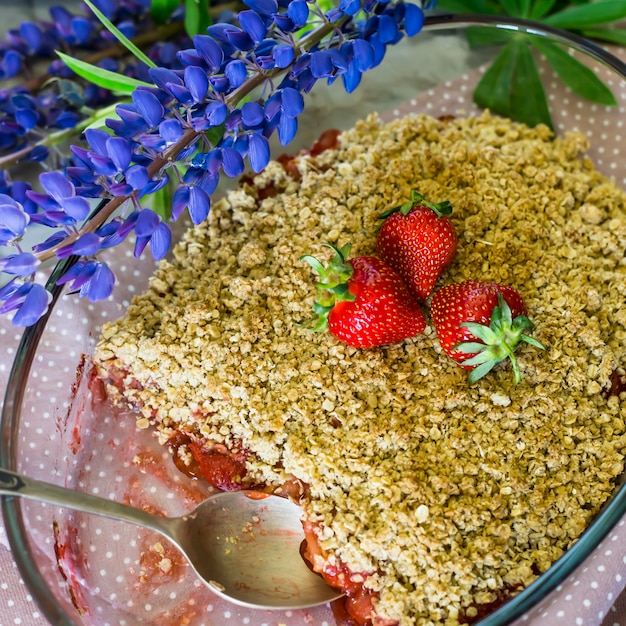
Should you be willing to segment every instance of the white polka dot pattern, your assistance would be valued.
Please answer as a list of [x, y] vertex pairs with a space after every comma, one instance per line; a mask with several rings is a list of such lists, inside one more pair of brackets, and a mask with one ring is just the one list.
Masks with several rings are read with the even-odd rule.
[[[91, 305], [66, 295], [54, 312], [37, 354], [18, 435], [20, 470], [30, 475], [172, 515], [186, 511], [207, 492], [194, 481], [179, 473], [147, 431], [135, 432], [133, 417], [118, 411], [105, 412], [89, 403], [86, 376], [82, 376], [73, 401], [68, 397], [82, 353], [90, 351], [100, 321], [115, 316], [146, 283], [150, 263], [136, 264], [130, 247], [111, 256], [115, 271], [123, 283], [108, 302]], [[328, 608], [280, 613], [244, 610], [219, 600], [198, 582], [177, 553], [156, 535], [114, 521], [75, 513], [28, 501], [23, 506], [38, 564], [59, 602], [79, 623], [127, 626], [138, 624], [184, 623], [194, 626], [240, 625], [261, 626], [330, 626], [335, 623]], [[626, 597], [621, 593], [626, 582], [626, 520], [620, 521], [586, 562], [533, 610], [514, 624], [539, 626], [626, 626]], [[558, 131], [577, 127], [590, 135], [592, 153], [601, 169], [626, 186], [626, 161], [622, 139], [626, 85], [610, 79], [621, 104], [616, 110], [579, 104], [569, 91], [557, 85], [549, 88]], [[0, 526], [0, 625], [44, 626], [48, 624], [21, 581], [10, 554], [4, 529]], [[470, 97], [479, 69], [408, 101], [389, 116], [420, 110], [434, 115], [461, 115], [475, 111]], [[5, 386], [20, 334], [6, 319], [0, 319], [0, 385]], [[552, 84], [556, 79], [543, 67], [544, 80]]]

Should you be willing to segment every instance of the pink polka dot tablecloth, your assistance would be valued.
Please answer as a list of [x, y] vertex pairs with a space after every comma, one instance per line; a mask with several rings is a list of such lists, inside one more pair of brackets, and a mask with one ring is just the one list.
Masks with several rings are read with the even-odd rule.
[[[626, 519], [621, 519], [588, 559], [565, 581], [545, 598], [540, 605], [516, 621], [514, 626], [626, 626], [626, 595], [623, 591], [626, 584]], [[580, 129], [588, 134], [592, 145], [590, 155], [604, 173], [615, 178], [619, 184], [626, 186], [626, 148], [623, 141], [626, 95], [626, 85], [605, 69], [597, 67], [597, 71], [604, 77], [618, 97], [621, 105], [611, 109], [590, 105], [580, 108], [578, 101], [566, 88], [559, 86], [549, 89], [557, 133], [569, 129]], [[6, 535], [0, 522], [0, 626], [46, 626], [48, 622], [34, 602], [21, 579], [8, 546]], [[467, 115], [475, 112], [471, 97], [473, 86], [482, 68], [415, 97], [397, 109], [386, 114], [387, 118], [412, 112], [423, 112], [435, 115]], [[0, 319], [0, 389], [4, 390], [21, 333], [6, 319]], [[235, 610], [220, 608], [220, 612], [211, 623], [239, 626], [286, 626], [284, 614], [279, 619], [265, 613], [256, 623], [248, 617], [241, 618]], [[93, 320], [76, 319], [77, 331], [89, 335]], [[50, 373], [42, 383], [54, 388], [54, 363], [48, 363]], [[125, 277], [125, 298], [130, 298], [134, 289], [133, 280]], [[548, 68], [541, 66], [544, 81], [557, 81]], [[332, 626], [332, 620], [325, 620], [310, 626]], [[94, 617], [94, 625], [107, 622]], [[125, 271], [122, 259], [117, 273]], [[624, 59], [626, 53], [616, 50]]]

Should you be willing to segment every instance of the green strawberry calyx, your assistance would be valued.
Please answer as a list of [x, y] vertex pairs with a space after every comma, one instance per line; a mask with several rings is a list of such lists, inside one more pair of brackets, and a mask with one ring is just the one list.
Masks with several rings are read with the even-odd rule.
[[405, 216], [416, 206], [422, 205], [429, 208], [436, 213], [437, 217], [447, 216], [452, 213], [452, 204], [447, 200], [437, 203], [428, 202], [425, 197], [416, 190], [411, 190], [411, 201], [383, 212], [380, 216], [380, 219], [385, 219], [391, 215], [398, 212]]
[[354, 301], [357, 297], [350, 292], [348, 282], [354, 271], [353, 266], [346, 261], [352, 245], [348, 243], [339, 248], [329, 243], [325, 243], [335, 254], [326, 267], [316, 258], [311, 255], [303, 255], [300, 260], [308, 263], [318, 274], [319, 280], [316, 285], [317, 291], [317, 297], [313, 304], [314, 316], [302, 325], [314, 332], [322, 332], [328, 328], [328, 316], [338, 301]]
[[469, 375], [470, 384], [474, 383], [487, 374], [495, 365], [508, 358], [511, 362], [513, 368], [516, 385], [522, 380], [518, 361], [514, 354], [517, 348], [524, 342], [540, 349], [545, 350], [544, 346], [537, 340], [525, 333], [535, 328], [533, 323], [526, 315], [520, 315], [514, 318], [508, 304], [500, 292], [498, 294], [498, 305], [493, 308], [489, 326], [474, 322], [464, 322], [459, 325], [469, 330], [474, 337], [482, 342], [463, 342], [453, 347], [453, 350], [468, 354], [474, 354], [474, 356], [462, 362], [463, 366], [473, 367]]

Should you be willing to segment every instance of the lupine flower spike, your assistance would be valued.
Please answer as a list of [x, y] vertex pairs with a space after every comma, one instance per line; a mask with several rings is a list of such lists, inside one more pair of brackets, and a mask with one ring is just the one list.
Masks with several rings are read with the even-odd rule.
[[[349, 93], [358, 87], [362, 74], [382, 62], [387, 47], [420, 31], [424, 18], [421, 6], [402, 1], [341, 0], [337, 6], [324, 7], [304, 0], [248, 0], [233, 21], [216, 21], [164, 62], [154, 55], [155, 67], [144, 67], [128, 101], [117, 105], [103, 127], [86, 129], [83, 144], [71, 146], [71, 156], [63, 158], [62, 167], [41, 173], [38, 190], [12, 181], [6, 171], [0, 177], [0, 243], [17, 248], [0, 266], [8, 281], [0, 292], [1, 311], [16, 311], [15, 324], [33, 324], [46, 310], [48, 299], [35, 282], [35, 269], [42, 261], [74, 255], [82, 258], [58, 282], [92, 301], [110, 296], [115, 280], [111, 270], [97, 258], [98, 251], [115, 246], [134, 234], [136, 256], [148, 249], [157, 260], [165, 256], [171, 244], [171, 232], [164, 219], [177, 220], [186, 210], [195, 224], [205, 221], [211, 207], [211, 197], [222, 176], [239, 177], [247, 167], [258, 174], [270, 161], [269, 137], [275, 133], [283, 146], [291, 142], [298, 131], [298, 119], [305, 105], [305, 96], [320, 79], [330, 83], [340, 78]], [[24, 25], [0, 54], [4, 74], [20, 71], [12, 50], [19, 41], [21, 59], [25, 61], [31, 51], [52, 51], [61, 37], [75, 45], [89, 45], [104, 34], [92, 17], [80, 20], [63, 9], [55, 13], [55, 34], [37, 25]], [[28, 144], [27, 134], [51, 114], [32, 93], [12, 93], [1, 111], [7, 116], [4, 125], [10, 136], [0, 150], [23, 146], [25, 159], [45, 159], [50, 146]], [[98, 0], [94, 5], [122, 31], [124, 14], [147, 7], [147, 0]], [[177, 181], [169, 215], [160, 215], [149, 205], [148, 198], [168, 186], [171, 181]], [[48, 235], [30, 250], [21, 249], [22, 236], [32, 223], [49, 230]], [[54, 119], [60, 128], [78, 123], [66, 116], [77, 108], [63, 108]], [[69, 92], [68, 101], [77, 95]]]

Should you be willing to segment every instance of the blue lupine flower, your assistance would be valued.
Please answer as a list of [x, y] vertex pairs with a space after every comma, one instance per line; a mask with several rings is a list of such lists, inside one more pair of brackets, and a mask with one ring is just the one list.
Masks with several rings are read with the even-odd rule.
[[166, 147], [173, 144], [180, 139], [183, 133], [183, 128], [181, 122], [177, 119], [165, 119], [159, 126], [159, 135], [164, 141]]
[[93, 30], [92, 24], [88, 19], [80, 17], [74, 17], [72, 20], [72, 32], [75, 38], [76, 43], [81, 44], [86, 44], [89, 40], [92, 34]]
[[257, 102], [251, 101], [243, 104], [241, 108], [241, 120], [245, 127], [252, 128], [262, 124], [265, 118], [263, 106]]
[[90, 209], [88, 201], [84, 198], [76, 196], [75, 186], [60, 172], [43, 172], [38, 179], [48, 195], [31, 191], [27, 192], [28, 197], [43, 208], [46, 214], [52, 217], [58, 217], [59, 223], [66, 223], [65, 216], [70, 218], [71, 222], [83, 220], [88, 216]]
[[275, 46], [272, 52], [272, 58], [276, 66], [281, 69], [286, 68], [292, 63], [295, 57], [295, 52], [294, 48], [290, 45], [281, 45]]
[[106, 143], [111, 136], [110, 134], [100, 129], [87, 129], [85, 132], [85, 137], [91, 149], [102, 156], [107, 156], [108, 154]]
[[20, 54], [14, 50], [9, 49], [5, 53], [0, 63], [0, 78], [10, 78], [15, 76], [20, 72], [22, 64], [22, 58]]
[[294, 0], [288, 4], [287, 14], [296, 27], [303, 27], [307, 22], [309, 15], [309, 8], [307, 2], [304, 0]]
[[14, 114], [16, 122], [26, 131], [30, 131], [38, 124], [39, 120], [39, 114], [33, 109], [22, 108], [16, 110]]
[[352, 53], [355, 66], [360, 72], [364, 72], [373, 67], [374, 63], [374, 53], [373, 46], [369, 42], [362, 39], [358, 39], [352, 42]]
[[[215, 92], [222, 94], [227, 92], [231, 87], [231, 83], [226, 76], [214, 76], [216, 75], [210, 77], [210, 83]], [[234, 83], [232, 86], [235, 87]]]
[[194, 103], [194, 99], [190, 92], [188, 88], [183, 85], [180, 85], [172, 83], [168, 83], [168, 88], [169, 92], [173, 95], [176, 100], [182, 104], [187, 105], [191, 105]]
[[84, 233], [73, 242], [60, 248], [55, 255], [59, 258], [65, 258], [72, 255], [81, 256], [93, 256], [100, 250], [101, 244], [101, 237], [94, 233]]
[[407, 3], [403, 5], [405, 10], [404, 17], [404, 22], [406, 34], [411, 37], [419, 33], [423, 27], [425, 18], [423, 10], [414, 4]]
[[139, 133], [148, 129], [148, 126], [142, 115], [135, 110], [131, 108], [129, 104], [120, 104], [115, 109], [116, 113], [120, 119], [107, 119], [106, 122], [107, 127], [114, 131], [116, 135], [127, 138], [133, 137]]
[[6, 194], [0, 194], [0, 245], [6, 245], [11, 243], [16, 239], [22, 236], [30, 220], [29, 214], [24, 211], [23, 206]]
[[290, 87], [286, 87], [280, 90], [281, 110], [286, 117], [294, 118], [301, 114], [304, 108], [304, 100], [300, 92]]
[[266, 138], [258, 134], [251, 134], [249, 137], [247, 151], [249, 161], [252, 168], [255, 173], [258, 173], [266, 167], [270, 159], [270, 152], [269, 143]]
[[260, 14], [268, 17], [272, 15], [278, 11], [278, 5], [276, 0], [246, 0], [245, 4], [253, 10]]
[[169, 69], [162, 67], [155, 68], [150, 68], [148, 71], [150, 79], [160, 88], [169, 91], [168, 84], [183, 85], [182, 80], [177, 73]]
[[126, 139], [118, 137], [109, 137], [105, 143], [106, 150], [109, 157], [116, 167], [118, 171], [123, 171], [128, 168], [132, 159], [132, 151], [128, 141]]
[[40, 264], [39, 259], [31, 253], [25, 252], [21, 252], [21, 253], [10, 255], [0, 259], [0, 271], [3, 271], [8, 274], [20, 276], [27, 276], [34, 273]]
[[48, 158], [50, 151], [46, 146], [35, 146], [25, 157], [27, 161], [31, 161], [33, 163], [40, 163]]
[[235, 88], [241, 86], [247, 77], [247, 69], [245, 63], [239, 60], [234, 60], [227, 64], [224, 71], [225, 76], [228, 80], [230, 87]]
[[296, 26], [293, 22], [287, 15], [275, 13], [272, 17], [273, 22], [275, 23], [277, 27], [286, 32], [292, 32], [296, 30]]
[[280, 118], [278, 126], [278, 137], [282, 145], [286, 145], [290, 143], [296, 135], [298, 126], [297, 118], [293, 117], [293, 118], [283, 114]]
[[174, 195], [172, 203], [172, 219], [177, 220], [187, 207], [191, 219], [194, 224], [198, 224], [205, 220], [210, 210], [210, 195], [198, 186], [185, 186], [178, 187]]
[[360, 0], [340, 0], [340, 8], [345, 14], [353, 16], [357, 14], [361, 8], [361, 4]]
[[266, 24], [259, 14], [251, 10], [241, 11], [238, 16], [238, 20], [243, 30], [250, 39], [256, 44], [263, 40], [267, 31]]
[[20, 36], [25, 40], [32, 52], [38, 51], [42, 44], [43, 38], [43, 33], [39, 26], [33, 22], [26, 21], [19, 25]]
[[149, 242], [153, 258], [156, 260], [163, 258], [170, 248], [172, 237], [171, 232], [168, 226], [162, 222], [160, 217], [153, 211], [149, 209], [143, 209], [137, 213], [137, 217], [135, 223], [135, 232], [137, 236], [134, 252], [135, 257], [139, 257]]
[[38, 253], [48, 250], [52, 248], [61, 244], [66, 238], [66, 233], [63, 231], [57, 231], [50, 236], [42, 242], [33, 246], [33, 252]]
[[115, 275], [106, 264], [93, 260], [85, 262], [81, 261], [77, 263], [60, 278], [56, 281], [59, 286], [71, 282], [70, 289], [74, 291], [78, 290], [80, 297], [86, 297], [92, 302], [108, 298], [112, 293], [115, 283]]
[[47, 311], [50, 303], [52, 300], [52, 295], [41, 285], [31, 282], [24, 283], [19, 286], [13, 281], [0, 290], [0, 300], [5, 300], [0, 309], [0, 314], [9, 313], [16, 310], [12, 323], [16, 326], [30, 326], [37, 322]]
[[232, 178], [239, 176], [244, 172], [245, 167], [243, 159], [238, 150], [228, 146], [216, 148], [206, 153], [197, 154], [192, 161], [192, 165], [197, 168], [205, 170], [212, 176], [216, 175], [221, 167], [227, 175]]
[[[183, 177], [183, 182], [185, 186], [193, 184], [204, 191], [209, 195], [213, 193], [217, 187], [220, 177], [219, 172], [212, 173], [214, 172], [207, 171], [200, 167], [194, 167], [192, 164], [185, 173]], [[179, 196], [179, 200], [183, 200], [186, 196]], [[185, 206], [182, 207], [184, 210]]]
[[201, 68], [197, 66], [187, 66], [184, 71], [184, 82], [194, 102], [201, 102], [206, 97], [209, 86], [209, 81], [205, 71]]
[[216, 42], [213, 38], [206, 35], [197, 35], [192, 39], [197, 52], [206, 63], [211, 72], [215, 72], [219, 70], [224, 60], [224, 51]]
[[205, 111], [205, 116], [211, 126], [217, 127], [224, 123], [229, 113], [228, 108], [223, 102], [219, 102], [215, 101], [208, 104]]
[[160, 101], [152, 92], [142, 88], [137, 88], [132, 95], [132, 99], [138, 112], [147, 123], [149, 127], [153, 128], [159, 125], [162, 120], [165, 113], [164, 108]]

